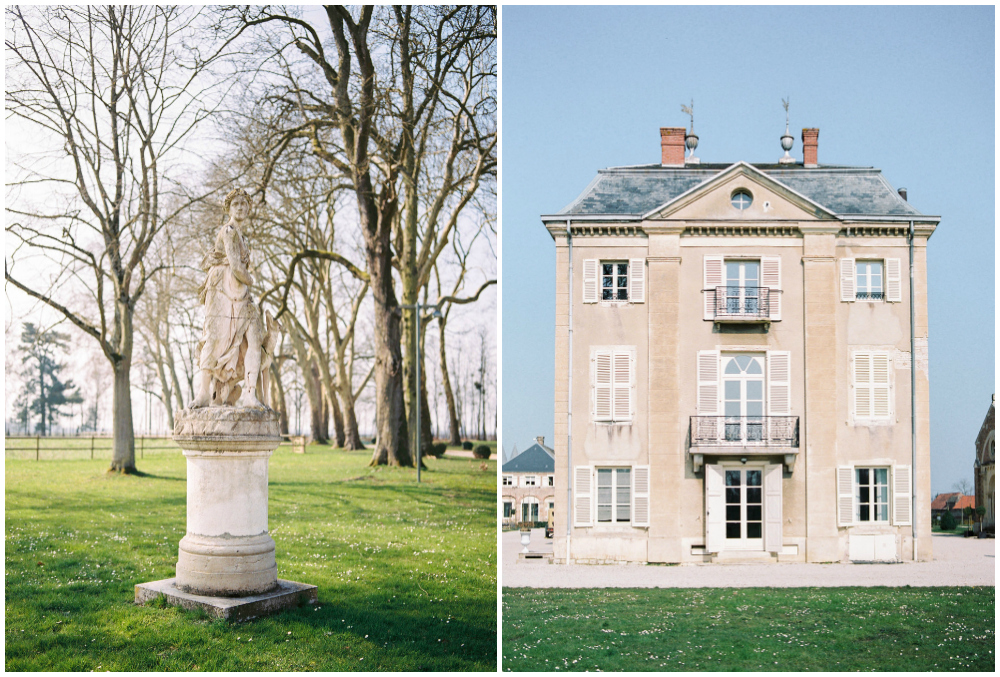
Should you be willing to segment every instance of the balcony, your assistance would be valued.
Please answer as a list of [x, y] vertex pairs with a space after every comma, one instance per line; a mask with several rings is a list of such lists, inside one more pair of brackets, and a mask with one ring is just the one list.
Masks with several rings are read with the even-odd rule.
[[724, 286], [706, 290], [711, 298], [714, 294], [712, 305], [714, 312], [714, 321], [725, 323], [769, 323], [771, 319], [771, 294], [781, 292], [767, 287], [751, 286]]
[[692, 416], [690, 426], [690, 450], [696, 472], [703, 466], [704, 455], [744, 456], [783, 455], [785, 464], [790, 472], [799, 451], [799, 416]]

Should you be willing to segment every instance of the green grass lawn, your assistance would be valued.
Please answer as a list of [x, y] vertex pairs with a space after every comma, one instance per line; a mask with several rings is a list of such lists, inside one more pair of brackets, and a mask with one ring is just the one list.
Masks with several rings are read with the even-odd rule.
[[995, 665], [995, 589], [982, 587], [904, 588], [694, 589], [503, 589], [503, 671], [753, 671], [927, 671], [948, 670], [993, 672]]
[[107, 459], [89, 460], [89, 441], [86, 460], [6, 460], [5, 565], [5, 666], [7, 670], [139, 670], [294, 671], [303, 670], [496, 670], [496, 462], [453, 458], [427, 459], [422, 485], [416, 485], [414, 469], [367, 468], [371, 451], [347, 452], [312, 446], [304, 456], [282, 446], [270, 460], [269, 516], [280, 578], [318, 585], [319, 604], [244, 623], [231, 623], [176, 608], [135, 607], [134, 584], [175, 576], [178, 540], [185, 534], [185, 460], [177, 450], [149, 454], [136, 464], [145, 476], [106, 474]]

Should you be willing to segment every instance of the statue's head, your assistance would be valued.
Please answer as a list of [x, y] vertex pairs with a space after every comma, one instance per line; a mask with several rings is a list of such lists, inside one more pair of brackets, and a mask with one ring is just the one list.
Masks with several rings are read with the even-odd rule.
[[234, 202], [236, 202], [241, 198], [245, 201], [247, 213], [249, 212], [250, 204], [250, 196], [243, 188], [235, 188], [225, 198], [224, 206], [226, 213], [231, 215], [231, 208]]

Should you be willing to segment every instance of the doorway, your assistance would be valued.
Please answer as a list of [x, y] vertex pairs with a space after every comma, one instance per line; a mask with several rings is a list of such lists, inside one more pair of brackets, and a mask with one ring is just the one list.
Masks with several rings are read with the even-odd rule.
[[727, 442], [741, 442], [745, 444], [759, 443], [764, 441], [764, 356], [749, 354], [723, 355], [723, 410], [725, 418], [725, 438]]
[[724, 468], [725, 492], [725, 549], [730, 550], [764, 550], [763, 531], [763, 467]]

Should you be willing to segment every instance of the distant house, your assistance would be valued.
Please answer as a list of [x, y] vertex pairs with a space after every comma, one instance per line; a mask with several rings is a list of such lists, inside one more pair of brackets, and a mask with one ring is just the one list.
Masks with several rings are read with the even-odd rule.
[[503, 518], [505, 523], [529, 522], [547, 521], [548, 512], [554, 505], [554, 451], [544, 445], [544, 437], [537, 437], [535, 443], [503, 465], [501, 471]]
[[995, 393], [989, 409], [976, 440], [976, 459], [974, 465], [975, 497], [975, 505], [984, 507], [986, 511], [982, 522], [983, 530], [993, 532], [995, 525]]
[[962, 522], [965, 507], [975, 508], [975, 497], [964, 495], [958, 492], [937, 494], [932, 502], [932, 518], [936, 520], [946, 512], [950, 512], [957, 521]]

